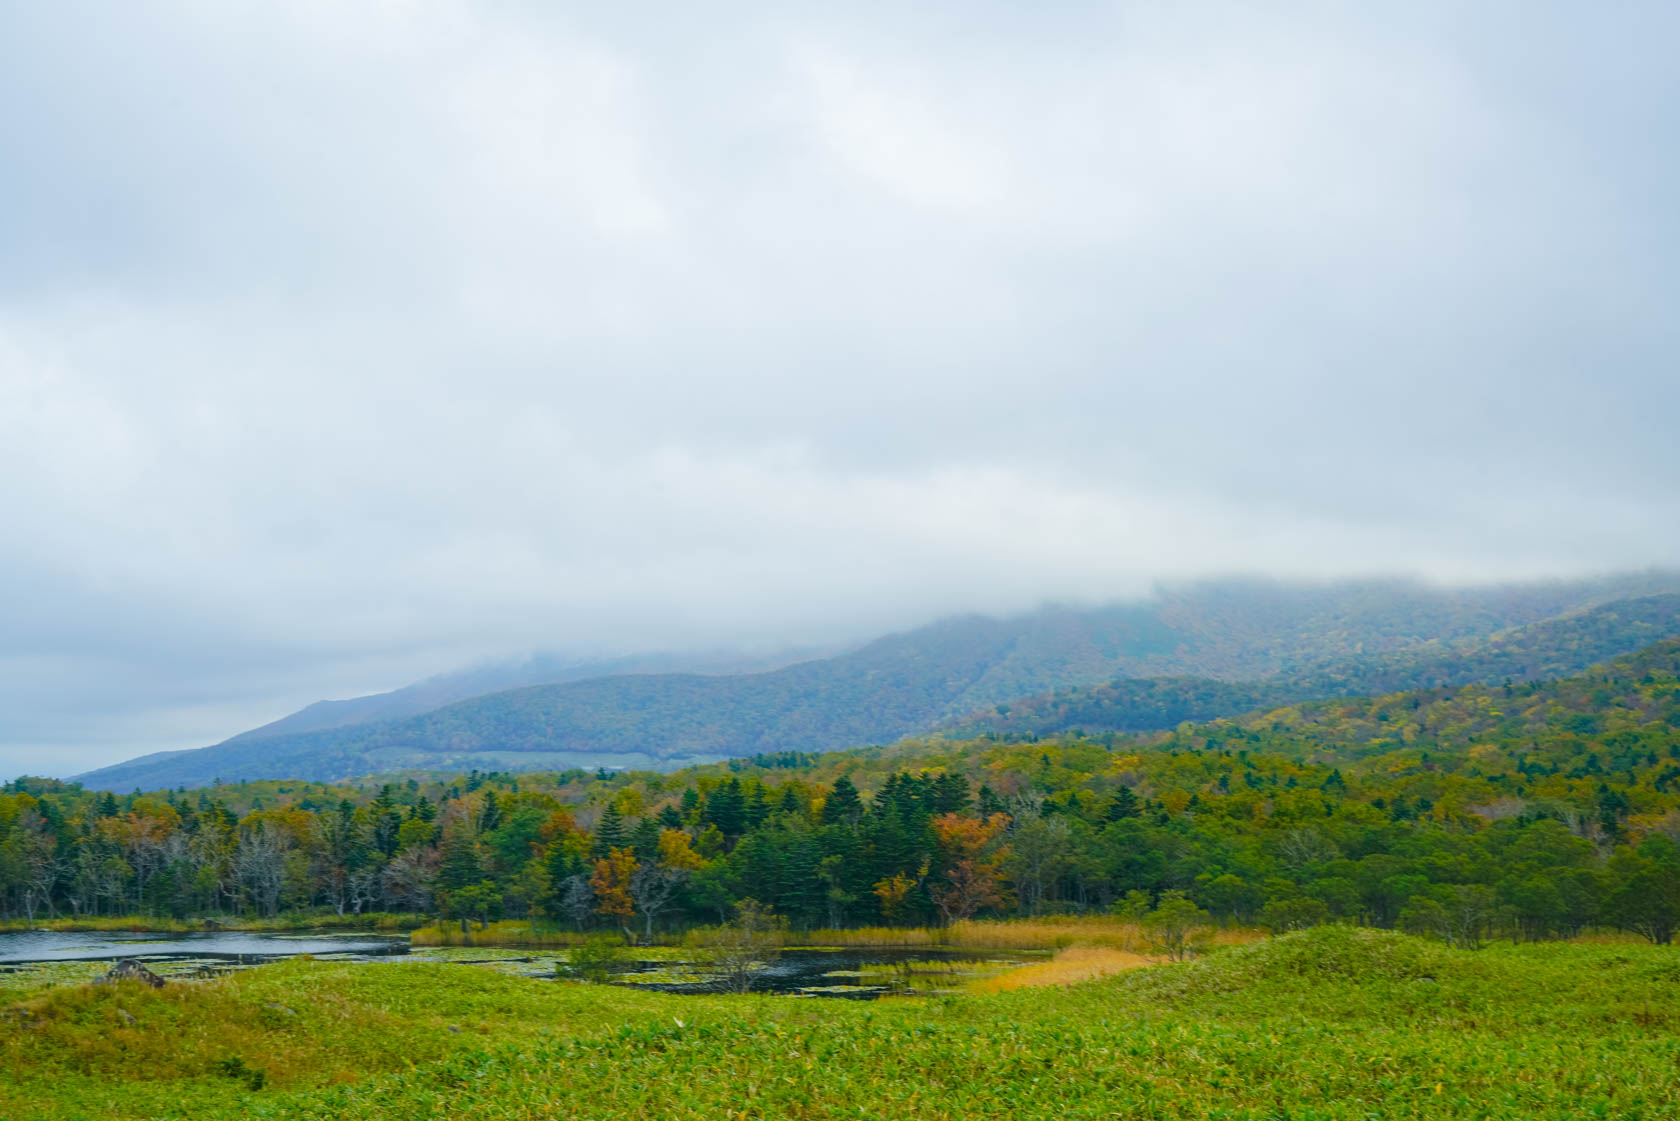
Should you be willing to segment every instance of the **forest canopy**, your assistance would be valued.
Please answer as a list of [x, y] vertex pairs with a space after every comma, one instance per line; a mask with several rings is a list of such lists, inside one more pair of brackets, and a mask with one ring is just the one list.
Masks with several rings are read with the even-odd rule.
[[1408, 929], [1473, 943], [1493, 933], [1541, 939], [1608, 925], [1666, 943], [1680, 926], [1680, 640], [1668, 640], [1579, 676], [1306, 703], [1144, 735], [935, 737], [837, 753], [779, 752], [676, 772], [467, 773], [336, 785], [273, 781], [118, 796], [51, 780], [19, 779], [0, 791], [0, 906], [10, 918], [131, 913], [176, 917], [330, 909], [339, 915], [391, 911], [479, 918], [530, 917], [633, 934], [722, 919], [749, 897], [803, 928], [878, 923], [925, 926], [967, 917], [1144, 908], [1179, 891], [1216, 920], [1286, 930], [1335, 920]]

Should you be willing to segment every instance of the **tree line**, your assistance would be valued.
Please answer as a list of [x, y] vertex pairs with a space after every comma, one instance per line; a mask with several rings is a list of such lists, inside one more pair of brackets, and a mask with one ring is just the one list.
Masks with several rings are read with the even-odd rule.
[[1580, 678], [1321, 702], [1179, 728], [1163, 735], [917, 741], [825, 755], [779, 753], [671, 774], [583, 772], [412, 777], [372, 786], [269, 782], [118, 796], [51, 780], [21, 779], [0, 788], [0, 908], [8, 918], [139, 913], [160, 916], [390, 911], [482, 920], [526, 917], [645, 938], [687, 924], [722, 922], [749, 898], [801, 929], [867, 924], [934, 925], [972, 917], [1106, 911], [1142, 913], [1166, 898], [1189, 900], [1220, 922], [1290, 929], [1334, 920], [1412, 929], [1471, 944], [1496, 934], [1534, 940], [1612, 926], [1667, 943], [1680, 922], [1680, 649], [1671, 643]]

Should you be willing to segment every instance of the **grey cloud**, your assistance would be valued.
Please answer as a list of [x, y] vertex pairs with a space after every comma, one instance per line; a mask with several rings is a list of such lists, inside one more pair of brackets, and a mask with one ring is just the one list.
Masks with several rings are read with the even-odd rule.
[[1634, 4], [1609, 15], [1564, 5], [1301, 6], [1283, 14], [1241, 5], [970, 5], [957, 12], [867, 4], [821, 15], [778, 6], [555, 8], [522, 4], [196, 4], [20, 6], [0, 23], [0, 554], [0, 656], [9, 660], [0, 772], [211, 741], [320, 696], [371, 690], [497, 652], [830, 642], [952, 611], [1137, 594], [1158, 578], [1243, 570], [1307, 576], [1408, 570], [1441, 579], [1492, 579], [1673, 562], [1680, 539], [1674, 475], [1676, 187], [1672, 8]]

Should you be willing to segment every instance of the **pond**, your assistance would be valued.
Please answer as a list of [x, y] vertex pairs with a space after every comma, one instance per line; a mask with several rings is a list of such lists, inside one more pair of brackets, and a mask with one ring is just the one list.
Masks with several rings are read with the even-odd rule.
[[[787, 948], [773, 961], [754, 971], [752, 991], [790, 995], [872, 999], [887, 995], [924, 995], [956, 990], [973, 979], [998, 973], [1023, 963], [1022, 957], [989, 952], [930, 950]], [[726, 984], [708, 972], [703, 963], [662, 963], [620, 974], [615, 981], [632, 987], [682, 993], [727, 992]]]
[[0, 964], [82, 960], [110, 960], [125, 957], [164, 961], [181, 958], [208, 958], [262, 961], [303, 954], [338, 957], [405, 954], [410, 940], [403, 935], [324, 933], [277, 934], [233, 931], [178, 933], [120, 931], [94, 932], [19, 931], [0, 933]]
[[[52, 984], [83, 983], [101, 975], [118, 959], [135, 958], [166, 979], [206, 979], [237, 969], [304, 953], [326, 960], [369, 962], [418, 961], [470, 965], [536, 978], [569, 977], [567, 951], [505, 948], [412, 948], [406, 936], [377, 934], [224, 932], [190, 933], [24, 931], [0, 933], [0, 994]], [[785, 948], [776, 959], [753, 971], [753, 991], [799, 996], [871, 999], [886, 995], [925, 994], [952, 990], [975, 978], [992, 975], [1027, 961], [1026, 955], [945, 949]], [[612, 984], [675, 993], [721, 993], [727, 987], [699, 956], [677, 947], [646, 951], [628, 947], [611, 967]]]

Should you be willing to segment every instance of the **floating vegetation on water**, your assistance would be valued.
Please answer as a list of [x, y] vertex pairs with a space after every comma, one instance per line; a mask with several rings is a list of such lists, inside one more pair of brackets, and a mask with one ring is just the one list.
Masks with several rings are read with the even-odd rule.
[[49, 961], [0, 965], [0, 992], [9, 997], [16, 997], [59, 986], [86, 984], [107, 972], [111, 966], [111, 961]]
[[692, 968], [683, 968], [679, 965], [669, 965], [653, 968], [621, 972], [614, 975], [614, 980], [619, 983], [634, 985], [712, 985], [720, 980], [715, 972], [702, 971]]

